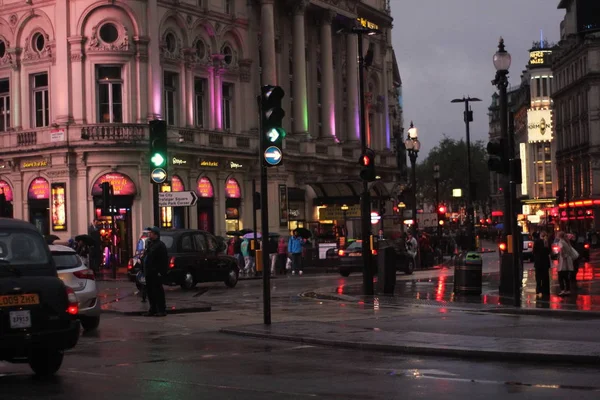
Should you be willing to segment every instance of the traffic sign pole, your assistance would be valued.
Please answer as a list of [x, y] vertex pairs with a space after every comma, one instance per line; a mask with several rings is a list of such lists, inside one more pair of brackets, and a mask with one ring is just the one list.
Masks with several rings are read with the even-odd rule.
[[154, 222], [153, 226], [160, 227], [160, 217], [159, 196], [159, 184], [155, 183], [152, 183], [153, 195], [153, 206]]
[[[263, 154], [259, 153], [260, 161], [260, 170], [261, 214], [262, 235], [263, 269], [263, 321], [265, 325], [271, 325], [271, 299], [270, 276], [270, 256], [268, 256], [268, 250], [266, 245], [269, 237], [268, 199], [268, 184], [267, 167], [264, 161], [268, 162], [266, 157], [267, 151], [265, 150]], [[257, 99], [258, 103], [260, 130], [260, 149], [267, 149], [266, 148], [266, 139], [263, 130], [264, 125], [262, 107], [262, 97], [258, 95]], [[277, 163], [281, 162], [281, 157]]]

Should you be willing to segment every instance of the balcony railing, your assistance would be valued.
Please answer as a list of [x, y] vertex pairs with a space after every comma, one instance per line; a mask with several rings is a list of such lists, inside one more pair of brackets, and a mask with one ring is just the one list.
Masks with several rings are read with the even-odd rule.
[[92, 125], [86, 125], [81, 128], [81, 138], [96, 141], [139, 141], [143, 139], [146, 128], [146, 126], [141, 124], [96, 124]]
[[18, 132], [16, 137], [17, 141], [17, 147], [28, 146], [32, 146], [37, 144], [37, 132], [35, 131], [28, 131], [24, 132]]
[[219, 133], [209, 133], [208, 139], [209, 145], [218, 146], [223, 146], [224, 144], [224, 138], [223, 134]]

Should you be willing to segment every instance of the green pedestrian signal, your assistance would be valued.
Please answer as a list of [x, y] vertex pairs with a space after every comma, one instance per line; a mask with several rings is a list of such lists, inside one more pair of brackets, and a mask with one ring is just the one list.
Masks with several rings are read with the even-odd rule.
[[154, 120], [149, 122], [149, 166], [151, 171], [157, 168], [162, 168], [166, 170], [168, 157], [167, 154], [168, 147], [167, 138], [167, 126], [165, 121], [159, 120]]

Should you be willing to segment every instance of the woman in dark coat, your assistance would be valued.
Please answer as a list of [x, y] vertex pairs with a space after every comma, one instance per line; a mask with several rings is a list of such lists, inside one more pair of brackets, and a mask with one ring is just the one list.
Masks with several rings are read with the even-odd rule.
[[550, 295], [550, 277], [549, 270], [551, 266], [550, 256], [551, 254], [551, 249], [546, 232], [541, 232], [541, 234], [535, 238], [534, 242], [533, 251], [534, 264], [536, 283], [536, 294], [538, 298], [541, 298]]

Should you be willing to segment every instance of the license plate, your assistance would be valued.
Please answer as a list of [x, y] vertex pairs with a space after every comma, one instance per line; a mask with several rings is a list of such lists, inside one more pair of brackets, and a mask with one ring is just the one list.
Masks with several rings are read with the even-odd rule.
[[24, 310], [22, 311], [11, 311], [9, 314], [10, 321], [10, 325], [11, 329], [29, 328], [32, 326], [31, 321], [31, 315], [29, 310]]
[[32, 305], [37, 305], [40, 303], [38, 294], [19, 294], [17, 295], [4, 295], [0, 296], [0, 307], [14, 307]]
[[362, 253], [358, 252], [353, 252], [355, 253], [350, 253], [349, 256], [352, 257], [357, 257], [362, 256]]

